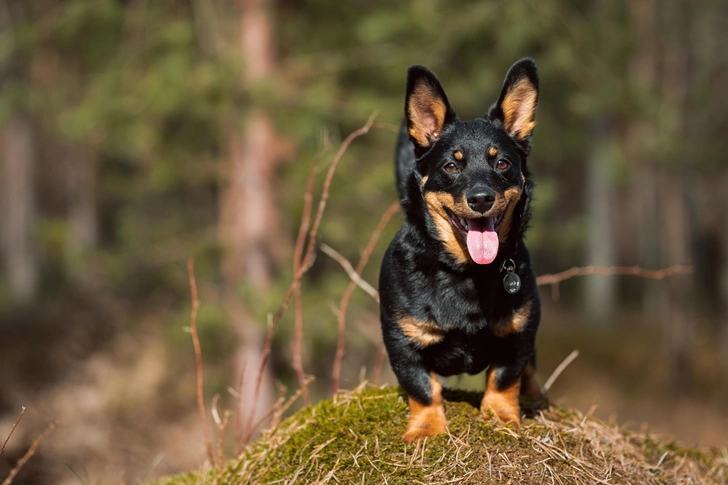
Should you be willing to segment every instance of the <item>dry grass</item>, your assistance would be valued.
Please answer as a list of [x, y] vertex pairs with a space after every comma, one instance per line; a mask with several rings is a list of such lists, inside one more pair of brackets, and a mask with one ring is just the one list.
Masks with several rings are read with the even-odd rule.
[[353, 391], [338, 393], [334, 398], [300, 411], [271, 429], [219, 472], [208, 471], [201, 475], [190, 474], [161, 481], [159, 485], [214, 483], [224, 485], [259, 483], [273, 484], [318, 483], [488, 484], [546, 483], [559, 484], [728, 484], [728, 450], [707, 451], [685, 448], [673, 443], [643, 434], [631, 433], [575, 411], [555, 408], [526, 420], [520, 429], [505, 426], [495, 421], [484, 422], [475, 406], [480, 399], [476, 393], [450, 391], [445, 394], [449, 426], [448, 434], [407, 447], [400, 438], [407, 420], [407, 407], [397, 388], [367, 388], [363, 385]]

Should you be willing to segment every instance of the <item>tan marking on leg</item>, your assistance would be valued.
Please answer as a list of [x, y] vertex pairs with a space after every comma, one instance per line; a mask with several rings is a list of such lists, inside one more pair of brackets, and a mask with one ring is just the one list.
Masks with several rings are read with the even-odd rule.
[[424, 187], [429, 177], [428, 175], [424, 175], [422, 178], [422, 187]]
[[494, 413], [499, 419], [505, 423], [513, 423], [518, 426], [520, 425], [520, 409], [518, 399], [521, 383], [521, 378], [517, 379], [513, 384], [504, 389], [498, 389], [496, 382], [496, 367], [492, 366], [487, 370], [487, 381], [486, 390], [481, 405], [481, 414], [486, 419], [490, 419], [490, 412]]
[[497, 147], [493, 146], [488, 150], [488, 153], [491, 157], [495, 157], [497, 155], [498, 151]]
[[434, 435], [445, 433], [447, 424], [442, 396], [442, 388], [434, 374], [431, 374], [431, 382], [432, 401], [429, 406], [424, 405], [409, 397], [410, 416], [406, 431], [403, 436], [403, 440], [408, 443], [412, 443], [416, 439], [433, 437]]
[[411, 316], [404, 316], [397, 320], [398, 324], [406, 337], [414, 342], [421, 347], [426, 347], [438, 343], [444, 339], [445, 332], [443, 328], [431, 322], [421, 321]]
[[519, 333], [524, 329], [530, 317], [533, 305], [533, 302], [530, 300], [526, 302], [509, 317], [497, 322], [493, 325], [491, 330], [492, 334], [498, 337], [503, 337], [513, 333]]

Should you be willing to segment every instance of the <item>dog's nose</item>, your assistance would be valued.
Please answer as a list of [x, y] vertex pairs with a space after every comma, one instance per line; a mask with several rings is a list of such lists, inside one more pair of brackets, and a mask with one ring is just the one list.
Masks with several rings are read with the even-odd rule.
[[495, 195], [491, 190], [485, 189], [478, 189], [480, 190], [473, 191], [467, 195], [467, 202], [469, 207], [473, 210], [480, 213], [484, 213], [491, 209], [495, 201]]

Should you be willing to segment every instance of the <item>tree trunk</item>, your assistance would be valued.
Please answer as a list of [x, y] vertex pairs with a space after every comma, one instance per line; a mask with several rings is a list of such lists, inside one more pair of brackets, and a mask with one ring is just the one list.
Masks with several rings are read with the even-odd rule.
[[[658, 189], [657, 165], [649, 147], [655, 144], [656, 134], [655, 124], [641, 119], [631, 119], [627, 129], [626, 142], [628, 159], [641, 161], [636, 165], [634, 175], [631, 180], [630, 197], [634, 211], [629, 211], [625, 215], [632, 218], [629, 232], [634, 235], [632, 253], [637, 257], [633, 260], [647, 268], [656, 268], [661, 264]], [[631, 88], [640, 91], [654, 92], [656, 88], [658, 49], [656, 18], [657, 11], [655, 0], [629, 2], [630, 22], [639, 40], [636, 44], [635, 54], [630, 61], [629, 70]], [[642, 293], [642, 310], [645, 315], [659, 315], [666, 296], [664, 285], [646, 284]]]
[[[255, 422], [268, 410], [273, 402], [273, 381], [269, 366], [265, 369], [256, 403], [252, 403], [264, 341], [265, 322], [255, 320], [252, 315], [256, 312], [245, 308], [240, 299], [240, 289], [243, 284], [261, 295], [270, 290], [275, 262], [275, 245], [287, 240], [282, 233], [278, 220], [273, 178], [278, 154], [275, 149], [276, 137], [269, 115], [259, 108], [253, 108], [242, 130], [234, 123], [226, 129], [228, 151], [225, 166], [220, 208], [220, 234], [223, 247], [222, 270], [224, 281], [224, 305], [230, 322], [240, 339], [235, 361], [237, 378], [242, 384], [239, 413], [247, 419], [255, 405]], [[240, 0], [239, 5], [241, 17], [239, 27], [239, 48], [245, 64], [244, 86], [262, 83], [271, 75], [274, 63], [272, 23], [268, 12], [269, 6], [265, 0]]]
[[[615, 266], [615, 238], [612, 209], [613, 201], [609, 154], [610, 133], [606, 121], [602, 119], [595, 119], [593, 126], [593, 149], [587, 160], [587, 176], [586, 185], [589, 232], [587, 255], [587, 263], [592, 265]], [[585, 280], [586, 288], [586, 309], [591, 321], [606, 322], [614, 310], [615, 298], [615, 278], [595, 275]]]
[[64, 150], [66, 173], [66, 188], [68, 208], [67, 216], [69, 231], [69, 238], [66, 250], [66, 263], [68, 274], [79, 283], [89, 283], [85, 279], [88, 275], [85, 258], [95, 248], [97, 240], [96, 195], [96, 164], [89, 150], [81, 145], [68, 143]]
[[35, 155], [34, 148], [34, 130], [30, 117], [24, 112], [16, 111], [10, 118], [4, 129], [2, 168], [0, 175], [0, 195], [2, 199], [3, 214], [2, 221], [2, 247], [3, 265], [7, 273], [7, 281], [12, 299], [20, 304], [28, 303], [36, 297], [38, 289], [38, 264], [34, 238], [34, 228], [36, 216], [36, 206], [34, 184]]
[[[690, 7], [682, 2], [672, 1], [662, 5], [666, 32], [672, 25], [684, 25], [682, 29], [666, 34], [667, 39], [664, 45], [662, 83], [664, 115], [660, 117], [662, 136], [665, 144], [684, 139], [687, 133], [686, 119], [688, 115], [687, 94], [690, 83], [691, 39], [690, 35], [694, 20]], [[661, 239], [667, 265], [692, 263], [692, 236], [697, 230], [692, 224], [694, 219], [689, 212], [689, 196], [694, 181], [684, 163], [677, 163], [661, 185], [661, 201], [660, 206], [663, 210], [664, 235]], [[693, 276], [670, 278], [667, 283], [668, 292], [667, 317], [668, 346], [671, 368], [671, 382], [676, 391], [686, 391], [692, 380], [691, 350], [695, 323], [692, 305], [694, 298]]]

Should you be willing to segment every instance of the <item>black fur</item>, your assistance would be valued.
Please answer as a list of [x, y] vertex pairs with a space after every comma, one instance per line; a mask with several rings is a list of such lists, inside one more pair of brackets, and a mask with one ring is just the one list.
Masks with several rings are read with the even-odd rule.
[[[380, 273], [381, 321], [384, 341], [393, 370], [401, 386], [411, 398], [424, 405], [432, 402], [429, 372], [447, 376], [463, 373], [475, 374], [492, 365], [498, 368], [496, 379], [498, 386], [505, 388], [520, 378], [528, 364], [534, 364], [534, 344], [540, 317], [538, 289], [523, 236], [530, 217], [530, 202], [534, 186], [525, 160], [530, 151], [530, 132], [509, 135], [504, 124], [504, 97], [513, 84], [525, 78], [532, 84], [537, 98], [538, 82], [535, 61], [524, 59], [515, 64], [507, 74], [501, 95], [484, 118], [465, 122], [459, 121], [435, 75], [422, 66], [412, 66], [408, 73], [405, 115], [396, 150], [396, 170], [397, 188], [404, 214], [404, 222], [385, 254]], [[480, 265], [471, 260], [462, 262], [447, 250], [425, 198], [428, 193], [449, 194], [458, 199], [475, 186], [502, 195], [509, 189], [520, 189], [521, 195], [514, 203], [510, 230], [492, 263]], [[429, 143], [422, 144], [407, 131], [417, 126], [409, 108], [417, 85], [424, 86], [437, 105], [446, 107], [442, 130], [434, 132]], [[413, 317], [419, 321], [433, 323], [444, 331], [443, 341], [425, 346], [405, 335], [398, 321], [404, 317]], [[501, 264], [508, 259], [515, 261], [522, 284], [521, 290], [512, 295], [504, 291]], [[529, 301], [531, 310], [527, 322], [519, 331], [496, 337], [500, 326]], [[501, 159], [511, 162], [506, 170], [498, 170], [495, 164]], [[449, 173], [443, 168], [450, 163], [457, 164], [457, 173]], [[497, 156], [491, 158], [488, 154], [490, 147], [497, 148]], [[458, 150], [464, 157], [459, 161], [452, 157]]]

